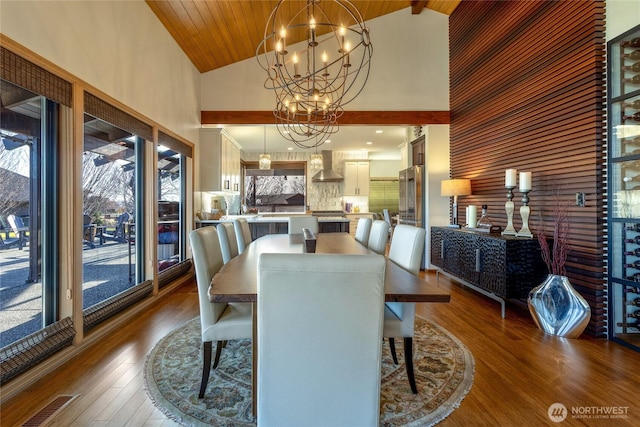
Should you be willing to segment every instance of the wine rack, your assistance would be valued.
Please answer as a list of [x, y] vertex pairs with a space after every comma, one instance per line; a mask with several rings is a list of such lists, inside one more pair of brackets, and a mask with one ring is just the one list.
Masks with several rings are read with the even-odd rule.
[[608, 185], [609, 203], [608, 216], [609, 234], [608, 238], [609, 286], [609, 335], [611, 339], [622, 343], [640, 351], [640, 26], [638, 26], [608, 42], [607, 76], [608, 80], [607, 110], [608, 134]]

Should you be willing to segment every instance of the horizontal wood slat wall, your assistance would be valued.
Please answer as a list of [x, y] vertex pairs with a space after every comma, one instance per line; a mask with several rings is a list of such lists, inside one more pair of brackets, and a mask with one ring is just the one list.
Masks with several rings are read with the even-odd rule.
[[[506, 226], [504, 172], [509, 168], [532, 172], [532, 190], [529, 194], [531, 211], [530, 227], [534, 233], [542, 227], [549, 233], [556, 199], [569, 206], [571, 251], [567, 263], [567, 274], [575, 288], [588, 300], [592, 310], [592, 317], [587, 332], [595, 336], [606, 336], [606, 218], [604, 116], [605, 93], [604, 88], [604, 1], [559, 2], [537, 1], [463, 1], [450, 18], [450, 147], [451, 177], [472, 179], [472, 196], [459, 197], [458, 216], [463, 219], [466, 205], [488, 205], [488, 213], [494, 224]], [[516, 187], [514, 223], [517, 230], [522, 226], [519, 211], [522, 195]], [[586, 193], [586, 207], [576, 207], [575, 192]]]

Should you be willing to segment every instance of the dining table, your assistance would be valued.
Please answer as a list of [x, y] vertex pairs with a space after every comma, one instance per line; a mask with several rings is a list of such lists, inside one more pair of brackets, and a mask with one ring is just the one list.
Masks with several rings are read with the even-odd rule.
[[[304, 238], [302, 234], [270, 234], [259, 238], [249, 244], [243, 253], [233, 258], [215, 274], [209, 288], [209, 301], [218, 303], [241, 302], [253, 304], [252, 375], [253, 413], [256, 414], [257, 354], [257, 314], [258, 260], [262, 253], [304, 253]], [[450, 301], [450, 293], [436, 284], [431, 283], [405, 270], [387, 258], [385, 270], [385, 302], [446, 303]], [[355, 240], [349, 233], [338, 232], [336, 233], [317, 233], [316, 238], [316, 246], [315, 253], [336, 254], [355, 254], [366, 255], [375, 253]]]

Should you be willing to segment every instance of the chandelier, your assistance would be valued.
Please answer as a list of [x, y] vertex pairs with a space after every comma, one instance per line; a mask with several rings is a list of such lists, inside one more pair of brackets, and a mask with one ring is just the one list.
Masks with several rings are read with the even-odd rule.
[[[343, 113], [343, 107], [359, 95], [368, 79], [372, 49], [369, 32], [360, 13], [349, 0], [307, 0], [305, 6], [291, 16], [285, 16], [291, 9], [292, 0], [280, 0], [268, 19], [264, 37], [256, 51], [257, 60], [268, 76], [263, 85], [274, 92], [276, 97], [275, 120], [278, 130], [283, 137], [302, 148], [312, 148], [322, 144], [328, 136], [338, 131], [338, 119]], [[336, 11], [342, 21], [332, 21], [327, 13], [329, 9]]]

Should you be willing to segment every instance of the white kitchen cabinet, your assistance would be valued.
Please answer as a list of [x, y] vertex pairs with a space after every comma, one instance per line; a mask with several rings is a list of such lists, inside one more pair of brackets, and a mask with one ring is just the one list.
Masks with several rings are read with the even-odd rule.
[[370, 166], [369, 161], [344, 161], [344, 196], [368, 196], [369, 194]]
[[228, 137], [225, 133], [222, 133], [221, 138], [221, 182], [223, 190], [230, 190], [236, 192], [240, 191], [240, 177], [241, 173], [240, 156], [240, 151], [233, 140]]
[[201, 138], [200, 143], [197, 149], [198, 153], [197, 157], [199, 170], [199, 191], [218, 191], [225, 190], [237, 192], [240, 191], [241, 169], [240, 149], [236, 142], [225, 132], [221, 129], [209, 128], [205, 128], [201, 130]]

